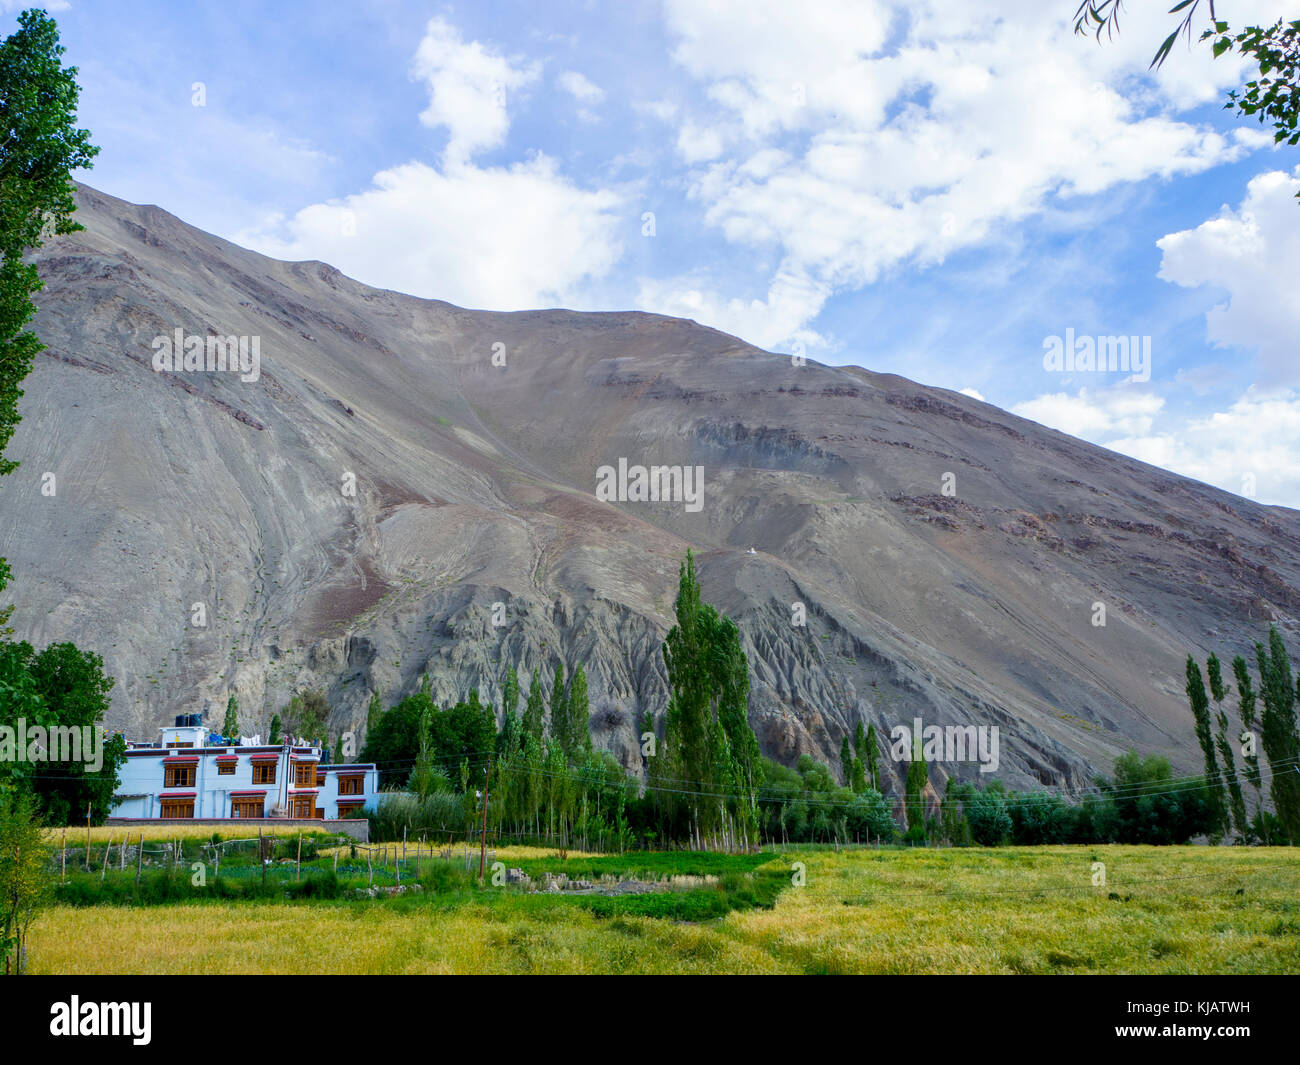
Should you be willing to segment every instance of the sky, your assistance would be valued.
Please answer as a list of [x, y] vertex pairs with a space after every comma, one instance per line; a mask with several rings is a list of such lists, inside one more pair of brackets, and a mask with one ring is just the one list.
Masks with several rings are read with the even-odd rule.
[[[1147, 71], [1152, 54], [1177, 21], [1164, 2], [1130, 1], [1115, 39], [1099, 42], [1072, 34], [1075, 0], [801, 0], [630, 0], [617, 4], [542, 2], [154, 3], [69, 0], [49, 5], [82, 87], [79, 119], [103, 150], [83, 181], [130, 202], [157, 204], [193, 225], [279, 259], [321, 259], [368, 284], [484, 309], [644, 310], [693, 318], [767, 349], [894, 374], [965, 393], [1084, 439], [1262, 502], [1300, 507], [1300, 149], [1274, 146], [1271, 130], [1223, 108], [1226, 92], [1249, 77], [1242, 60], [1180, 41], [1160, 72]], [[1101, 371], [1050, 361], [1052, 351], [1095, 349], [1117, 336], [1142, 358]], [[1236, 2], [1218, 12], [1236, 27], [1296, 15], [1285, 3]], [[0, 0], [0, 33], [8, 35], [23, 4]]]

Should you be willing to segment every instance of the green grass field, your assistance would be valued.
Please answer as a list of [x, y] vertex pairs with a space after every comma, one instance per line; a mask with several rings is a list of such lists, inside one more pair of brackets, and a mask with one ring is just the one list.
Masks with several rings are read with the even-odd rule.
[[[1293, 848], [1099, 847], [904, 850], [791, 848], [787, 853], [735, 856], [682, 853], [560, 857], [518, 847], [508, 861], [530, 873], [565, 872], [571, 877], [696, 875], [709, 877], [708, 886], [687, 891], [622, 897], [529, 895], [478, 884], [462, 869], [425, 867], [421, 894], [384, 899], [352, 899], [355, 876], [339, 874], [336, 897], [223, 899], [208, 889], [191, 889], [174, 898], [95, 904], [88, 884], [80, 905], [56, 904], [41, 914], [28, 942], [31, 968], [36, 973], [535, 973], [1300, 973], [1300, 856]], [[1105, 864], [1105, 885], [1094, 884], [1096, 861]], [[795, 862], [803, 867], [803, 886], [796, 886]]]

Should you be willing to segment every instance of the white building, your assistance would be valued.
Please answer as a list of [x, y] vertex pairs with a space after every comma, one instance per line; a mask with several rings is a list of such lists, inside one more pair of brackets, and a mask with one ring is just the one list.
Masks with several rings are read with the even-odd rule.
[[323, 764], [321, 748], [288, 744], [244, 746], [233, 740], [210, 743], [208, 729], [186, 714], [173, 726], [162, 728], [159, 746], [129, 746], [109, 818], [119, 819], [180, 818], [208, 819], [281, 817], [332, 820], [373, 805], [378, 796], [378, 770], [373, 764]]

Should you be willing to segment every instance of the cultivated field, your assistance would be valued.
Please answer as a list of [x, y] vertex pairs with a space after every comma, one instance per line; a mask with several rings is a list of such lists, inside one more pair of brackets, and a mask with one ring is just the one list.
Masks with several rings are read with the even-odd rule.
[[[42, 914], [29, 939], [31, 969], [38, 973], [426, 973], [792, 972], [797, 973], [1300, 973], [1300, 854], [1291, 848], [1111, 847], [833, 850], [801, 848], [744, 859], [683, 853], [598, 859], [521, 848], [508, 857], [531, 868], [585, 874], [626, 865], [630, 875], [699, 872], [717, 876], [717, 887], [694, 894], [729, 899], [721, 917], [686, 921], [670, 907], [657, 916], [646, 905], [667, 895], [604, 899], [535, 895], [441, 879], [421, 895], [374, 899], [188, 901], [143, 905], [53, 906]], [[804, 887], [793, 885], [795, 862], [804, 865]], [[1105, 864], [1106, 884], [1094, 885], [1097, 861]]]

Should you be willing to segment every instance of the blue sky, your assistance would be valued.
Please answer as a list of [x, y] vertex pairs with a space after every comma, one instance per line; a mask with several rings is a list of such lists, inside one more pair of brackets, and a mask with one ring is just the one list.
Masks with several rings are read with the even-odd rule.
[[[1180, 45], [1157, 75], [1145, 68], [1173, 21], [1160, 4], [1131, 4], [1119, 38], [1104, 47], [1070, 33], [1074, 0], [974, 3], [969, 0], [772, 2], [482, 3], [100, 3], [75, 1], [52, 8], [83, 87], [81, 119], [102, 149], [88, 183], [133, 202], [155, 203], [202, 228], [279, 258], [326, 260], [364, 282], [481, 308], [642, 309], [691, 317], [773, 350], [800, 350], [819, 362], [854, 364], [973, 394], [1040, 422], [1264, 502], [1300, 507], [1300, 169], [1300, 150], [1273, 147], [1270, 134], [1222, 109], [1225, 90], [1244, 81], [1240, 61]], [[1150, 336], [1150, 374], [1053, 372], [1043, 367], [1045, 340], [1072, 330], [1076, 337]], [[1234, 3], [1233, 23], [1273, 21], [1286, 4]], [[9, 33], [20, 5], [0, 0], [0, 31]]]

